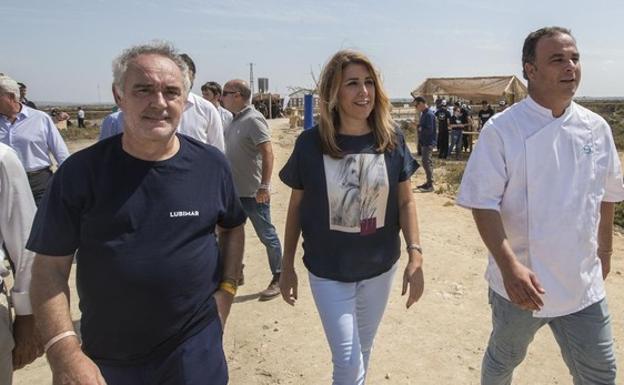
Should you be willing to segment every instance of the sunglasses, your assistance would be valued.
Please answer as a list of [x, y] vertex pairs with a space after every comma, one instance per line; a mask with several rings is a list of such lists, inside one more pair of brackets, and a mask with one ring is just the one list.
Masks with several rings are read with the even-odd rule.
[[225, 97], [231, 94], [241, 93], [239, 92], [241, 91], [225, 91], [225, 89], [222, 93], [222, 96]]

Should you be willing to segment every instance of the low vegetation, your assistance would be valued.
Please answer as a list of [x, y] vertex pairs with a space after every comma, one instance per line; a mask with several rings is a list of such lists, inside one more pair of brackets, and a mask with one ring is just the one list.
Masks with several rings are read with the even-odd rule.
[[89, 125], [85, 128], [78, 128], [74, 125], [66, 129], [60, 130], [61, 135], [65, 141], [84, 140], [94, 140], [98, 139], [100, 132], [99, 126], [95, 125]]

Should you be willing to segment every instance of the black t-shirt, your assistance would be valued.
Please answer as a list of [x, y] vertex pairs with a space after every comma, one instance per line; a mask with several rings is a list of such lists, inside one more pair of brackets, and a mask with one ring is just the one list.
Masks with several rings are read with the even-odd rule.
[[466, 123], [467, 125], [468, 121], [467, 115], [462, 113], [460, 116], [451, 115], [450, 122], [451, 125], [458, 124], [462, 124], [465, 126], [460, 127], [454, 127], [451, 129], [456, 130], [464, 130], [468, 128], [465, 125]]
[[438, 129], [441, 130], [448, 130], [448, 122], [452, 115], [451, 114], [446, 108], [441, 108], [436, 111], [435, 115], [438, 123]]
[[374, 135], [353, 136], [337, 135], [338, 145], [346, 155], [338, 160], [322, 153], [319, 130], [318, 126], [302, 133], [297, 139], [293, 153], [279, 175], [282, 181], [293, 189], [304, 189], [304, 193], [300, 208], [300, 221], [303, 238], [304, 264], [315, 276], [346, 282], [352, 282], [370, 278], [388, 271], [397, 260], [400, 254], [398, 191], [399, 183], [408, 180], [419, 166], [412, 156], [401, 132], [397, 132], [397, 145], [394, 150], [381, 154], [376, 152]]
[[488, 119], [492, 117], [494, 115], [494, 111], [490, 106], [489, 108], [485, 110], [483, 109], [480, 110], [478, 114], [481, 124], [481, 128], [486, 123]]
[[27, 248], [39, 253], [54, 256], [72, 255], [77, 249], [77, 286], [80, 302], [83, 349], [90, 357], [111, 365], [133, 365], [171, 351], [187, 338], [197, 333], [218, 315], [212, 294], [217, 290], [222, 270], [215, 232], [216, 224], [229, 229], [242, 224], [245, 220], [226, 159], [217, 149], [179, 134], [180, 150], [170, 159], [154, 162], [135, 159], [121, 148], [121, 134], [102, 141], [73, 155], [65, 161], [54, 176], [37, 213]]

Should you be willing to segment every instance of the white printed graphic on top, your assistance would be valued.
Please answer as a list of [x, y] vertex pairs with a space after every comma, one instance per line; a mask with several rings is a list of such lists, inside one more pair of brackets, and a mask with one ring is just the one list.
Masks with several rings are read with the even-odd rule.
[[326, 179], [329, 208], [330, 229], [350, 233], [359, 233], [363, 235], [374, 233], [378, 228], [383, 227], [386, 213], [389, 187], [384, 154], [352, 154], [340, 159], [336, 159], [324, 154], [324, 164]]
[[199, 211], [195, 210], [196, 211], [178, 211], [170, 212], [170, 217], [178, 217], [195, 216], [199, 216]]

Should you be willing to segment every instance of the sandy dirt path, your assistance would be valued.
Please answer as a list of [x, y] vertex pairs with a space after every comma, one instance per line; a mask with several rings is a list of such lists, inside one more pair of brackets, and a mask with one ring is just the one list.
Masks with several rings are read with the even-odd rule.
[[[487, 255], [473, 224], [470, 212], [455, 206], [451, 198], [430, 193], [416, 195], [423, 248], [425, 252], [425, 272], [426, 290], [422, 300], [409, 310], [405, 309], [405, 298], [400, 296], [400, 280], [406, 256], [402, 256], [388, 307], [378, 333], [371, 360], [368, 384], [416, 384], [423, 385], [478, 384], [482, 354], [491, 328], [490, 311], [487, 302], [487, 285], [483, 278]], [[311, 385], [331, 383], [330, 354], [310, 292], [306, 271], [301, 262], [301, 248], [298, 253], [296, 266], [300, 281], [299, 300], [293, 309], [278, 298], [268, 302], [258, 302], [258, 294], [270, 281], [266, 252], [248, 224], [245, 259], [246, 284], [240, 289], [225, 330], [224, 345], [229, 364], [232, 385], [261, 385], [284, 384]], [[516, 371], [514, 385], [533, 385], [571, 384], [571, 379], [548, 327], [541, 329], [530, 347], [527, 358]], [[278, 180], [277, 174], [291, 152], [298, 131], [288, 128], [287, 120], [275, 120], [271, 122], [276, 160], [273, 179], [272, 216], [281, 238], [284, 232], [284, 224], [290, 190]], [[616, 233], [612, 272], [607, 281], [608, 299], [612, 314], [619, 368], [624, 368], [624, 240]], [[42, 358], [15, 374], [15, 385], [35, 385], [52, 383], [47, 361]], [[72, 316], [77, 320], [79, 315], [72, 270]], [[423, 172], [419, 170], [413, 184], [423, 183]], [[620, 373], [618, 383], [622, 383], [624, 376]]]

